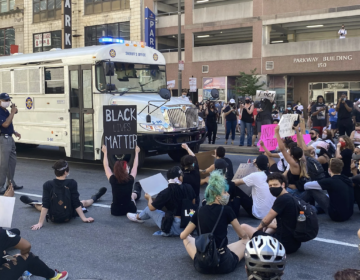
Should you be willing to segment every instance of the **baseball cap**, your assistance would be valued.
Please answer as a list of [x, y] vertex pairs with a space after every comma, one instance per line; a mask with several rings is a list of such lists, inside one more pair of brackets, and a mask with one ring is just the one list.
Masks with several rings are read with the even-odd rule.
[[0, 96], [0, 100], [10, 101], [11, 97], [6, 93], [1, 93]]
[[217, 159], [215, 162], [215, 169], [218, 170], [226, 169], [228, 167], [228, 163], [223, 159]]
[[184, 175], [183, 174], [183, 173], [180, 167], [178, 166], [174, 166], [176, 167], [173, 167], [167, 171], [167, 178], [168, 180], [177, 178]]
[[256, 162], [257, 167], [261, 170], [266, 170], [269, 162], [268, 159], [268, 157], [264, 155], [259, 155], [256, 159], [255, 164]]
[[234, 99], [230, 99], [229, 103], [232, 104], [236, 103], [235, 102], [235, 100]]

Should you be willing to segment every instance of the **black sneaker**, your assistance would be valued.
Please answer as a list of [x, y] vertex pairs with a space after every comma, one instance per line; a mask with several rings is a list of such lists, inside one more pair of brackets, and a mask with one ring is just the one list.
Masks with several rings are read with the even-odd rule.
[[27, 196], [21, 196], [20, 198], [21, 202], [23, 202], [25, 204], [29, 205], [33, 207], [36, 207], [30, 203], [37, 202], [39, 201], [37, 200], [33, 200], [31, 199]]
[[141, 196], [141, 192], [142, 188], [140, 183], [138, 182], [137, 181], [134, 185], [134, 188], [133, 193], [136, 193], [137, 195], [137, 197], [135, 201], [138, 201], [139, 200]]
[[100, 188], [98, 192], [90, 198], [94, 200], [94, 203], [98, 200], [107, 192], [107, 188], [104, 187]]
[[[18, 190], [23, 189], [23, 186], [16, 186], [18, 185], [14, 186], [13, 187], [14, 190]], [[7, 189], [9, 186], [6, 187], [6, 188]]]

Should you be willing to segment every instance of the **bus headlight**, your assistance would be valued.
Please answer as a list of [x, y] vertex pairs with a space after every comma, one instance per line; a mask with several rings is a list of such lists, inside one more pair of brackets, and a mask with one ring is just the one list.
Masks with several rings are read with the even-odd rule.
[[198, 118], [199, 128], [205, 128], [205, 122], [203, 118], [199, 117]]
[[153, 124], [140, 124], [140, 126], [144, 129], [149, 131], [160, 132], [173, 132], [174, 130], [174, 129], [171, 125]]

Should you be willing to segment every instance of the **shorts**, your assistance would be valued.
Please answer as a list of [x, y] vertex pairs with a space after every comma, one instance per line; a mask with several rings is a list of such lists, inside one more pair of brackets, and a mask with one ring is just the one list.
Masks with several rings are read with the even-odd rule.
[[335, 129], [333, 130], [337, 129], [337, 121], [332, 121], [330, 122], [331, 124], [331, 129]]
[[261, 127], [262, 125], [266, 125], [271, 124], [271, 118], [267, 118], [269, 119], [265, 119], [260, 121], [255, 122], [258, 124], [256, 124], [258, 133], [261, 133]]
[[197, 271], [203, 274], [225, 274], [233, 272], [236, 268], [239, 262], [239, 260], [238, 256], [234, 253], [233, 253], [227, 246], [219, 250], [220, 254], [220, 262], [218, 266], [213, 268], [202, 268], [197, 261], [196, 256], [195, 254], [194, 262], [194, 266]]

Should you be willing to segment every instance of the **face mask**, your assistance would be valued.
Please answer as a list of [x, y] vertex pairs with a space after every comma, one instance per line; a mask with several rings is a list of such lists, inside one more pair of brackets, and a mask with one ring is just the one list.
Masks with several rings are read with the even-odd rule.
[[342, 141], [340, 141], [341, 145], [341, 147], [345, 147], [346, 146], [346, 142]]
[[321, 153], [321, 149], [316, 149], [316, 154], [320, 154]]
[[318, 138], [315, 136], [311, 136], [311, 140], [316, 140]]
[[322, 139], [326, 139], [327, 138], [327, 134], [322, 134]]
[[1, 107], [6, 108], [8, 108], [10, 105], [10, 101], [6, 101], [8, 102], [1, 102]]
[[270, 192], [274, 197], [278, 197], [281, 193], [283, 189], [282, 187], [270, 187]]
[[250, 100], [245, 100], [245, 103], [248, 104], [250, 103]]
[[325, 104], [322, 102], [320, 104], [320, 102], [317, 104], [321, 105]]
[[224, 206], [228, 204], [230, 196], [229, 194], [225, 194], [220, 196], [222, 197], [219, 199], [219, 203], [222, 205], [224, 205]]
[[287, 107], [287, 110], [291, 110], [291, 107]]

